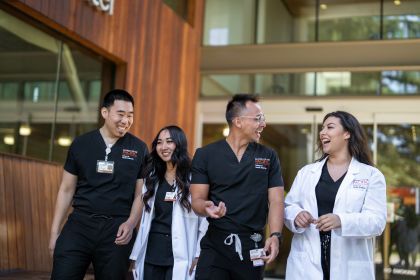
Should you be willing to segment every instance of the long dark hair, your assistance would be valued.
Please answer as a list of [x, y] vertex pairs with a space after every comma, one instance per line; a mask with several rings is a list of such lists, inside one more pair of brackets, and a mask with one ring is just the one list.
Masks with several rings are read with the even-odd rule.
[[189, 200], [190, 175], [191, 163], [191, 159], [189, 156], [187, 148], [187, 139], [185, 134], [181, 128], [175, 125], [171, 125], [162, 128], [157, 134], [152, 143], [151, 152], [147, 157], [145, 167], [143, 170], [143, 176], [145, 179], [145, 184], [147, 190], [143, 196], [143, 200], [146, 211], [150, 212], [151, 209], [147, 202], [154, 195], [156, 186], [164, 181], [167, 166], [165, 162], [161, 159], [157, 153], [156, 148], [159, 136], [162, 131], [167, 130], [169, 133], [176, 146], [175, 150], [173, 152], [171, 160], [173, 166], [176, 166], [176, 175], [175, 179], [178, 190], [178, 196], [181, 204], [189, 213], [191, 210], [191, 204]]
[[[338, 118], [345, 131], [350, 132], [350, 137], [348, 140], [348, 149], [351, 156], [355, 158], [360, 162], [373, 166], [373, 164], [370, 151], [369, 151], [367, 138], [364, 130], [356, 118], [351, 114], [347, 112], [343, 111], [336, 111], [327, 114], [323, 119], [323, 123], [330, 117], [334, 117]], [[320, 139], [318, 137], [318, 151], [322, 151], [322, 144]], [[329, 155], [324, 153], [318, 161], [321, 161]]]

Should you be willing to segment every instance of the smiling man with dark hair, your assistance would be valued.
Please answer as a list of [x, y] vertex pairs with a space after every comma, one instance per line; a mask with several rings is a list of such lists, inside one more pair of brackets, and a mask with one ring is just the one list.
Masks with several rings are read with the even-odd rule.
[[[134, 241], [132, 237], [134, 229], [139, 221], [141, 210], [140, 206], [142, 181], [140, 174], [144, 158], [147, 153], [147, 146], [140, 140], [128, 132], [133, 122], [133, 113], [134, 102], [132, 96], [124, 90], [112, 90], [104, 98], [101, 109], [101, 115], [104, 120], [104, 124], [101, 128], [77, 137], [70, 146], [64, 168], [62, 181], [59, 189], [51, 232], [49, 248], [54, 258], [51, 279], [83, 279], [88, 266], [92, 263], [95, 271], [95, 279], [125, 279], [128, 270], [129, 262], [128, 258]], [[60, 227], [71, 204], [74, 209], [60, 233]]]
[[[256, 95], [239, 94], [234, 96], [227, 106], [226, 117], [230, 130], [227, 138], [208, 145], [197, 150], [193, 159], [191, 188], [192, 200], [192, 207], [197, 214], [208, 217], [209, 225], [208, 231], [201, 241], [201, 252], [197, 268], [196, 279], [218, 279], [222, 280], [235, 279], [262, 279], [264, 264], [272, 262], [278, 254], [283, 224], [283, 183], [278, 156], [273, 150], [258, 143], [262, 132], [266, 125], [265, 118]], [[263, 230], [267, 221], [267, 216], [271, 235], [263, 242]]]

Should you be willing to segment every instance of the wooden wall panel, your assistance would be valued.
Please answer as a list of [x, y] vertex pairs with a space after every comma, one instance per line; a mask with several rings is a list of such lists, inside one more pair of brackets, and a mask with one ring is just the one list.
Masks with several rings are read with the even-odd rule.
[[7, 220], [6, 196], [5, 180], [5, 176], [4, 167], [4, 162], [2, 157], [0, 157], [0, 271], [2, 267], [3, 268], [9, 267], [8, 246], [8, 241]]
[[61, 165], [24, 158], [19, 156], [0, 154], [0, 252], [0, 271], [5, 271], [19, 269], [38, 271], [50, 271], [52, 262], [48, 250], [48, 244], [51, 224], [55, 202], [61, 179], [62, 169]]
[[190, 143], [193, 148], [195, 116], [195, 106], [198, 97], [200, 80], [199, 71], [199, 63], [204, 4], [204, 0], [190, 0], [191, 4], [194, 9], [193, 26], [181, 18], [169, 7], [160, 0], [114, 0], [114, 14], [111, 16], [92, 7], [84, 0], [67, 1], [45, 0], [14, 0], [8, 2], [10, 6], [21, 11], [83, 45], [114, 61], [122, 67], [126, 67], [126, 71], [117, 71], [117, 73], [126, 73], [124, 78], [117, 76], [120, 87], [124, 87], [135, 96], [135, 121], [132, 132], [144, 140], [149, 144], [156, 133], [162, 126], [170, 124], [177, 124], [185, 130]]

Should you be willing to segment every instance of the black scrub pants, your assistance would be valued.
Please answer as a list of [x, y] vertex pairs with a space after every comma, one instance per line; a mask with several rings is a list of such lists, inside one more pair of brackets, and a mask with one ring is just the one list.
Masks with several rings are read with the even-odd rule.
[[[232, 245], [224, 245], [225, 238], [230, 235], [230, 233], [217, 230], [213, 227], [209, 227], [208, 231], [201, 241], [201, 250], [196, 272], [196, 280], [249, 280], [256, 280], [263, 279], [264, 266], [260, 266], [254, 267], [252, 262], [250, 259], [250, 250], [255, 248], [255, 243], [250, 238], [251, 232], [238, 234], [241, 240], [243, 261], [241, 261], [238, 254], [235, 250], [234, 241]], [[258, 241], [258, 247], [263, 249], [263, 243]]]
[[173, 266], [163, 266], [151, 264], [150, 264], [146, 262], [144, 264], [144, 280], [172, 280], [173, 276]]
[[53, 260], [53, 267], [51, 279], [56, 280], [82, 280], [91, 262], [93, 266], [96, 280], [122, 280], [126, 278], [129, 267], [129, 257], [135, 238], [135, 233], [128, 245], [116, 245], [115, 240], [119, 226], [128, 219], [125, 217], [109, 217], [98, 215], [91, 215], [75, 211], [70, 215], [56, 243]]

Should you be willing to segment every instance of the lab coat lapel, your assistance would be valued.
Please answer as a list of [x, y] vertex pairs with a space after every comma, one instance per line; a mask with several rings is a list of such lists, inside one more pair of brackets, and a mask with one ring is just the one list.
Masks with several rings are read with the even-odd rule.
[[344, 178], [338, 190], [335, 200], [335, 204], [334, 210], [336, 210], [337, 206], [343, 205], [345, 204], [340, 204], [341, 200], [345, 199], [345, 195], [346, 191], [351, 185], [355, 177], [359, 172], [359, 162], [353, 157], [350, 163], [347, 173]]
[[326, 158], [319, 162], [316, 162], [311, 169], [311, 174], [310, 179], [306, 182], [308, 183], [310, 187], [308, 190], [310, 195], [309, 198], [309, 204], [311, 208], [309, 211], [314, 218], [318, 218], [318, 210], [316, 196], [315, 189], [320, 179], [323, 165], [324, 165], [327, 158]]

